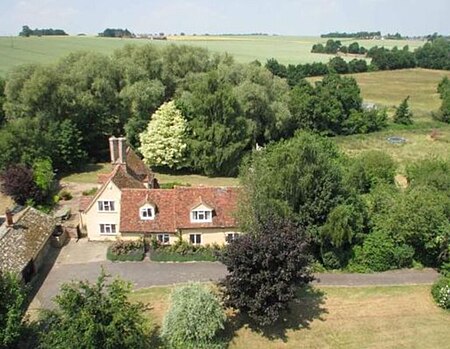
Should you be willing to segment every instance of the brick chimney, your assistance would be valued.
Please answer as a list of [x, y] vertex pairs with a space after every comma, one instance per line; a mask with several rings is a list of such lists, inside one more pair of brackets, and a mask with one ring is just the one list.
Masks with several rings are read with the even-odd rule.
[[119, 140], [115, 137], [113, 136], [109, 138], [109, 144], [110, 150], [111, 162], [112, 164], [116, 164], [119, 156], [118, 141]]
[[10, 211], [12, 210], [6, 209], [5, 213], [6, 221], [6, 225], [9, 227], [13, 226], [14, 222], [13, 221], [13, 213]]
[[127, 147], [126, 138], [124, 137], [119, 137], [121, 138], [117, 138], [118, 146], [118, 153], [119, 151], [118, 162], [120, 164], [126, 164], [126, 160], [127, 156], [126, 153]]

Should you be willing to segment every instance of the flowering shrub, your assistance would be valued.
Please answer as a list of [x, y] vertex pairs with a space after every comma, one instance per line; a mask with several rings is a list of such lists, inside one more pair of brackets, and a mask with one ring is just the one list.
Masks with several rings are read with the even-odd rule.
[[133, 241], [116, 240], [108, 249], [107, 254], [107, 258], [112, 261], [140, 261], [144, 259], [145, 255], [145, 246], [143, 240], [131, 240]]
[[450, 310], [450, 276], [445, 276], [447, 277], [442, 277], [437, 281], [433, 284], [432, 291], [432, 295], [434, 299], [439, 306], [444, 309]]

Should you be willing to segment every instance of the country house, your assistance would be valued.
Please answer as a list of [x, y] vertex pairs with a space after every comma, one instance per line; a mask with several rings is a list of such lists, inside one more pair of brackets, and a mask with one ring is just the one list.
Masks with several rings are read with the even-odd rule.
[[171, 244], [180, 238], [193, 244], [202, 245], [215, 243], [223, 244], [230, 239], [234, 238], [238, 231], [234, 214], [237, 204], [238, 187], [185, 187], [177, 186], [172, 189], [160, 189], [154, 174], [127, 144], [125, 138], [119, 138], [111, 137], [109, 141], [111, 158], [113, 169], [109, 175], [99, 175], [100, 188], [93, 197], [84, 197], [80, 204], [80, 228], [86, 233], [89, 240], [97, 241], [101, 240], [134, 239], [141, 237], [154, 237], [164, 244]]

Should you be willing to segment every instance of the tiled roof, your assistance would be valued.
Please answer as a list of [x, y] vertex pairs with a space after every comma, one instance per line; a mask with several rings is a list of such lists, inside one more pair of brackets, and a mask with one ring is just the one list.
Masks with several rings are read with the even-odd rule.
[[131, 147], [127, 147], [126, 160], [127, 171], [135, 178], [140, 181], [146, 180], [151, 182], [155, 177], [153, 173], [149, 168], [143, 161], [134, 151]]
[[33, 208], [29, 207], [23, 211], [16, 215], [14, 223], [12, 227], [7, 227], [5, 223], [1, 228], [0, 233], [0, 269], [4, 271], [21, 272], [30, 260], [36, 257], [55, 229], [56, 223], [55, 219]]
[[[120, 232], [170, 232], [175, 233], [176, 229], [174, 217], [174, 203], [176, 199], [175, 191], [168, 189], [149, 189], [141, 190], [126, 189], [122, 190], [121, 203]], [[139, 208], [147, 201], [151, 201], [155, 207], [156, 215], [154, 220], [140, 220]]]
[[[173, 189], [150, 189], [140, 190], [126, 189], [122, 190], [120, 232], [146, 232], [150, 233], [165, 232], [172, 233], [181, 228], [213, 228], [236, 227], [236, 222], [234, 217], [234, 213], [237, 203], [238, 188], [232, 187], [177, 187]], [[190, 212], [194, 205], [199, 203], [199, 197], [201, 197], [201, 202], [207, 203], [213, 210], [213, 215], [212, 222], [208, 223], [190, 223]], [[156, 205], [156, 215], [154, 220], [141, 220], [139, 216], [139, 209], [146, 200], [150, 201]]]
[[111, 181], [120, 189], [129, 188], [145, 188], [144, 184], [129, 174], [127, 172], [121, 165], [117, 165], [111, 177]]
[[80, 198], [79, 207], [79, 211], [82, 212], [86, 210], [92, 201], [94, 197], [95, 196], [83, 196]]

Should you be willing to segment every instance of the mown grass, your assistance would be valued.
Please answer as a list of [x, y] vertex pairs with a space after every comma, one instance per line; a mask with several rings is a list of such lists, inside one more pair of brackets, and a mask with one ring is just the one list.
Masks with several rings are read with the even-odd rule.
[[[175, 183], [187, 184], [193, 186], [234, 186], [239, 184], [238, 179], [233, 177], [208, 177], [199, 175], [185, 174], [172, 174], [157, 172], [155, 172], [156, 176], [161, 184], [170, 183], [168, 184]], [[80, 183], [97, 183], [97, 175], [110, 173], [112, 168], [110, 163], [97, 163], [95, 164], [87, 164], [83, 169], [76, 173], [62, 176], [61, 180], [65, 182]]]
[[[265, 63], [267, 59], [274, 57], [284, 64], [293, 64], [319, 62], [327, 62], [333, 56], [322, 54], [314, 54], [310, 52], [312, 45], [318, 42], [323, 42], [327, 40], [315, 37], [275, 36], [170, 36], [168, 41], [152, 41], [140, 39], [126, 39], [102, 38], [89, 36], [75, 37], [32, 37], [28, 38], [16, 37], [0, 37], [0, 75], [5, 75], [12, 67], [26, 63], [50, 63], [71, 52], [83, 50], [109, 54], [129, 43], [140, 45], [151, 43], [155, 45], [163, 46], [171, 43], [192, 45], [206, 48], [213, 52], [222, 53], [226, 52], [232, 54], [238, 62], [250, 62], [256, 60]], [[377, 45], [387, 47], [408, 45], [412, 48], [420, 46], [424, 43], [420, 41], [372, 40], [360, 40], [359, 43], [367, 48]], [[344, 44], [355, 41], [350, 39], [342, 39]], [[350, 60], [354, 57], [343, 57]]]
[[[233, 318], [227, 329], [231, 341], [229, 348], [234, 349], [324, 348], [343, 349], [377, 348], [382, 349], [411, 348], [424, 349], [447, 348], [450, 342], [450, 313], [438, 308], [431, 299], [430, 286], [393, 286], [389, 287], [322, 287], [299, 293], [299, 298], [292, 304], [291, 313], [286, 315], [283, 322], [262, 333], [251, 329], [244, 319]], [[134, 292], [131, 296], [132, 300], [147, 303], [151, 306], [146, 313], [156, 327], [160, 326], [164, 315], [169, 306], [171, 287], [158, 287]]]

